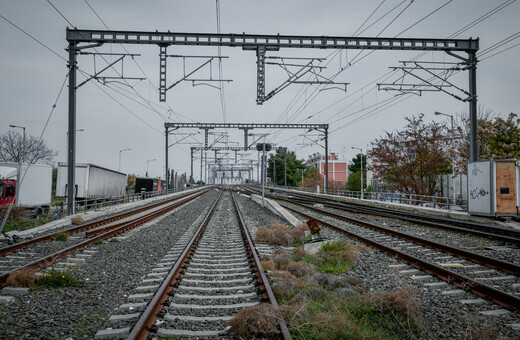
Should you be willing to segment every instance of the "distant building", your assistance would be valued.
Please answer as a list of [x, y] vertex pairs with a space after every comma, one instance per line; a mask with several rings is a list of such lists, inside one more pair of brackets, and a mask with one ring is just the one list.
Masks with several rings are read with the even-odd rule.
[[[338, 155], [334, 153], [330, 153], [328, 159], [328, 163], [329, 181], [333, 181], [340, 185], [345, 185], [347, 181], [347, 162], [344, 160], [339, 160]], [[306, 162], [306, 165], [313, 166], [318, 170], [321, 175], [325, 177], [325, 156], [318, 153], [310, 155]]]

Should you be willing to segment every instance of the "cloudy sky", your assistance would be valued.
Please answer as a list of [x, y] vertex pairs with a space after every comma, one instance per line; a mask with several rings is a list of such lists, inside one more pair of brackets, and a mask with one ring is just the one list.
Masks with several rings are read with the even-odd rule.
[[[137, 31], [166, 31], [216, 33], [219, 25], [221, 33], [232, 33], [342, 36], [480, 39], [480, 51], [477, 75], [478, 104], [502, 116], [518, 111], [520, 67], [518, 62], [520, 35], [520, 2], [515, 0], [444, 0], [438, 1], [416, 0], [323, 1], [293, 0], [274, 1], [202, 0], [179, 1], [93, 0], [0, 0], [0, 133], [5, 133], [11, 124], [25, 126], [28, 133], [38, 137], [42, 134], [49, 147], [60, 152], [55, 161], [66, 161], [67, 107], [67, 84], [62, 88], [68, 72], [65, 32], [67, 26], [82, 29]], [[77, 90], [77, 129], [83, 129], [77, 135], [77, 161], [118, 169], [119, 150], [131, 148], [122, 154], [122, 172], [144, 175], [148, 163], [150, 176], [164, 176], [164, 122], [330, 123], [330, 150], [347, 159], [354, 157], [353, 146], [366, 150], [368, 144], [386, 131], [403, 128], [405, 117], [424, 113], [427, 121], [447, 119], [432, 114], [436, 111], [457, 115], [468, 113], [468, 104], [442, 92], [427, 92], [397, 96], [397, 92], [377, 91], [377, 83], [391, 83], [400, 79], [402, 71], [390, 72], [403, 61], [415, 59], [444, 67], [457, 60], [442, 52], [378, 51], [348, 51], [288, 49], [268, 53], [268, 57], [323, 58], [315, 72], [340, 84], [327, 86], [292, 84], [262, 105], [256, 105], [256, 56], [254, 52], [230, 47], [222, 47], [221, 75], [216, 59], [193, 75], [197, 79], [231, 79], [230, 83], [206, 82], [181, 82], [167, 92], [167, 102], [159, 102], [158, 87], [159, 68], [158, 45], [106, 45], [87, 51], [104, 55], [78, 55], [78, 84], [119, 58], [116, 54], [129, 52], [140, 56], [128, 57], [105, 72], [106, 82], [91, 80]], [[301, 159], [322, 150], [320, 137], [316, 133], [294, 130], [252, 130], [257, 134], [268, 133], [267, 140], [296, 152]], [[169, 167], [181, 172], [190, 172], [190, 146], [204, 141], [199, 130], [182, 129], [170, 137], [171, 142]], [[202, 64], [206, 59], [167, 58], [167, 86], [171, 85]], [[221, 138], [216, 146], [243, 146], [243, 133], [236, 130], [215, 130], [209, 139]], [[287, 73], [279, 65], [266, 65], [266, 93], [278, 87], [287, 79]], [[216, 56], [218, 48], [170, 46], [167, 54], [187, 56]], [[468, 89], [468, 72], [460, 71], [452, 74], [448, 80], [461, 89]], [[283, 59], [286, 63], [307, 64], [311, 59]], [[448, 92], [464, 97], [459, 90], [449, 87]], [[199, 178], [199, 160], [195, 164], [195, 180]], [[241, 153], [244, 160], [257, 158], [256, 152], [249, 156]], [[417, 79], [407, 76], [405, 83], [417, 83]], [[308, 74], [300, 80], [316, 80]], [[341, 88], [343, 83], [349, 83], [346, 92]], [[122, 75], [132, 79], [113, 79]], [[268, 59], [279, 64], [282, 59]]]

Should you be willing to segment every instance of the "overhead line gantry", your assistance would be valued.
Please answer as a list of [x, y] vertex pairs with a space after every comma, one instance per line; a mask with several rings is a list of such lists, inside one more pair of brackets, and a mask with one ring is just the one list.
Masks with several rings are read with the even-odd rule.
[[[77, 63], [76, 56], [81, 50], [100, 46], [107, 43], [126, 44], [151, 44], [159, 46], [159, 101], [166, 101], [166, 72], [167, 48], [172, 45], [187, 46], [215, 46], [240, 47], [244, 50], [255, 51], [257, 58], [257, 104], [261, 104], [266, 100], [265, 89], [265, 65], [266, 53], [272, 51], [278, 51], [283, 48], [328, 49], [363, 49], [378, 50], [443, 51], [466, 62], [469, 73], [469, 84], [468, 97], [470, 117], [470, 161], [478, 161], [477, 134], [477, 124], [476, 66], [477, 62], [476, 53], [479, 47], [479, 39], [442, 39], [408, 38], [352, 37], [324, 36], [306, 36], [284, 35], [202, 33], [125, 31], [72, 29], [66, 28], [66, 38], [69, 44], [68, 48], [69, 56], [69, 113], [68, 174], [68, 201], [67, 206], [69, 215], [74, 213], [74, 173], [75, 151], [76, 107], [76, 77]], [[463, 52], [468, 54], [466, 59], [455, 52]], [[328, 168], [325, 175], [328, 176]]]

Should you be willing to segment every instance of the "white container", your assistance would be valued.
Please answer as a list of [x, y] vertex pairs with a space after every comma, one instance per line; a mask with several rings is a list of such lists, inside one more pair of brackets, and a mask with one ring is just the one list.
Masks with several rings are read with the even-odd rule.
[[[19, 163], [6, 163], [0, 162], [0, 179], [10, 179], [16, 181], [17, 201], [17, 206], [24, 207], [47, 207], [51, 205], [52, 183], [52, 167], [48, 165], [34, 164], [29, 165], [25, 164], [21, 164], [21, 172]], [[19, 178], [21, 177], [22, 179], [21, 184]]]
[[[126, 174], [91, 164], [85, 163], [77, 163], [75, 167], [75, 181], [76, 185], [75, 194], [76, 198], [91, 198], [108, 197], [123, 196], [126, 192]], [[61, 162], [58, 165], [58, 173], [56, 187], [56, 197], [67, 197], [68, 172], [67, 163]]]

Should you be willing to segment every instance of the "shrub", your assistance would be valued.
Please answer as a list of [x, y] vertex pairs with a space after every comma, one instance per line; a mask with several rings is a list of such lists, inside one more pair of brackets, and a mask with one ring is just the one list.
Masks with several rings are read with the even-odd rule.
[[305, 224], [301, 224], [294, 228], [288, 227], [282, 224], [277, 223], [270, 226], [263, 226], [259, 228], [255, 235], [255, 241], [260, 242], [283, 246], [294, 244], [302, 244], [305, 240], [305, 231], [309, 229]]
[[278, 249], [274, 251], [272, 255], [272, 259], [275, 265], [275, 268], [279, 270], [285, 270], [290, 261], [287, 251], [284, 249]]
[[301, 278], [314, 275], [317, 271], [316, 268], [312, 265], [308, 263], [302, 262], [292, 262], [287, 265], [287, 271], [288, 271], [295, 276], [299, 278]]
[[294, 275], [287, 271], [277, 271], [271, 274], [271, 278], [273, 282], [271, 286], [273, 293], [277, 299], [283, 300], [287, 300], [295, 296], [300, 290], [304, 286], [303, 280], [295, 277]]
[[36, 279], [35, 283], [35, 287], [59, 288], [66, 287], [75, 287], [79, 286], [82, 282], [73, 274], [71, 270], [60, 271], [53, 268], [49, 271], [46, 271], [43, 275]]
[[68, 234], [64, 231], [61, 231], [57, 232], [55, 237], [55, 241], [67, 241], [68, 239]]
[[71, 224], [76, 225], [81, 225], [85, 223], [85, 222], [81, 216], [76, 216], [71, 219]]
[[272, 259], [270, 258], [266, 258], [261, 260], [261, 264], [264, 271], [271, 271], [275, 269], [275, 265]]
[[231, 326], [233, 331], [242, 337], [250, 339], [257, 336], [265, 338], [265, 337], [274, 338], [275, 334], [279, 332], [278, 324], [281, 319], [281, 314], [270, 304], [264, 304], [248, 307], [240, 311], [234, 318], [229, 321], [229, 325]]
[[36, 279], [35, 274], [35, 270], [26, 268], [12, 273], [8, 276], [7, 281], [6, 280], [7, 285], [14, 287], [29, 287], [33, 285]]

